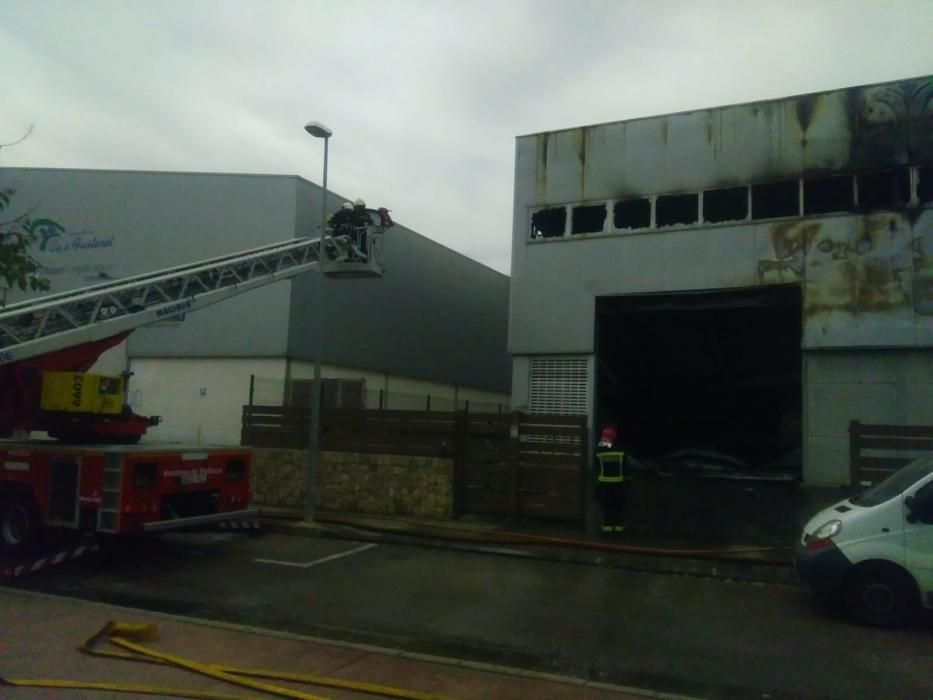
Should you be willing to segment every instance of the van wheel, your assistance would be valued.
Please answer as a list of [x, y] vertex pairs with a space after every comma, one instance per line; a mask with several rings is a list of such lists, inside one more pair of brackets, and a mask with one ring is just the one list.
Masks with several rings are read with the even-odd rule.
[[845, 587], [845, 601], [847, 610], [858, 621], [863, 624], [878, 627], [898, 627], [904, 624], [908, 615], [916, 606], [916, 597], [912, 581], [906, 573], [893, 567], [867, 567], [856, 571]]
[[0, 498], [0, 550], [9, 555], [21, 555], [26, 553], [37, 544], [39, 537], [40, 524], [38, 511], [33, 500], [29, 497], [24, 495], [11, 495]]

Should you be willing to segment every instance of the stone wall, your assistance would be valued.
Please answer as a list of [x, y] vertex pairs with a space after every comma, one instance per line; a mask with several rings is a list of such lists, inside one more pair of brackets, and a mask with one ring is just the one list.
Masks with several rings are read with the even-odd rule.
[[[320, 509], [378, 515], [404, 515], [448, 520], [453, 514], [453, 460], [425, 457], [334, 452], [323, 452], [316, 487], [316, 507]], [[254, 505], [300, 510], [304, 502], [308, 453], [304, 450], [269, 448], [254, 448], [251, 475], [252, 501]]]
[[251, 501], [253, 505], [290, 509], [303, 507], [305, 492], [305, 481], [308, 462], [308, 450], [281, 449], [277, 448], [252, 448], [251, 479]]

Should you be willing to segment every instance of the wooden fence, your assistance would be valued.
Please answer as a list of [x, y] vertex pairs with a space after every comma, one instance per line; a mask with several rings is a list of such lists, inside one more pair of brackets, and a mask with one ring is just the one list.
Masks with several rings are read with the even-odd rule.
[[[419, 411], [392, 411], [333, 409], [323, 411], [321, 422], [321, 447], [326, 450], [386, 454], [453, 457], [459, 413]], [[244, 406], [241, 434], [241, 444], [257, 447], [275, 447], [303, 449], [309, 446], [311, 416], [310, 409], [302, 407], [262, 406]]]
[[849, 426], [850, 442], [850, 459], [852, 483], [866, 485], [877, 483], [924, 452], [933, 452], [933, 426], [905, 426], [864, 424], [858, 421], [851, 421]]
[[256, 447], [268, 447], [302, 449], [308, 447], [310, 438], [310, 409], [272, 406], [246, 405], [242, 409], [241, 444]]
[[[583, 515], [583, 486], [588, 455], [585, 417], [549, 416], [518, 414], [417, 411], [330, 410], [323, 413], [321, 424], [321, 445], [324, 450], [453, 458], [455, 466], [455, 512], [464, 513], [580, 519]], [[260, 447], [306, 448], [309, 442], [310, 414], [306, 408], [243, 406], [242, 444]]]
[[463, 512], [505, 515], [550, 517], [564, 519], [580, 519], [583, 514], [583, 484], [587, 460], [586, 423], [584, 417], [548, 416], [517, 414], [497, 414], [469, 416], [465, 422], [458, 472], [462, 480], [458, 490], [463, 496]]

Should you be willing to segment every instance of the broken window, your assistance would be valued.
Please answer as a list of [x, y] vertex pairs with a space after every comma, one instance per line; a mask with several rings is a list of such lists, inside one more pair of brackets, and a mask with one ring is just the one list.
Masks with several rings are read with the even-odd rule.
[[658, 196], [656, 204], [656, 223], [658, 227], [682, 224], [692, 224], [698, 221], [699, 194], [684, 194], [682, 195], [670, 195]]
[[861, 211], [868, 211], [903, 208], [910, 202], [911, 194], [909, 168], [899, 168], [865, 173], [857, 175], [858, 206]]
[[917, 194], [920, 205], [933, 203], [933, 168], [927, 167], [918, 167], [918, 177]]
[[651, 205], [650, 200], [646, 198], [639, 199], [619, 201], [614, 205], [613, 220], [614, 229], [640, 229], [649, 228], [651, 224]]
[[725, 189], [710, 190], [703, 192], [703, 216], [704, 222], [713, 223], [731, 221], [741, 221], [746, 219], [748, 215], [748, 187], [737, 187]]
[[853, 181], [851, 175], [844, 175], [804, 180], [804, 214], [818, 214], [836, 212], [851, 211], [854, 207], [854, 200]]
[[595, 233], [599, 233], [603, 232], [607, 213], [605, 204], [595, 205], [577, 206], [573, 208], [572, 217], [572, 234]]
[[762, 219], [786, 217], [799, 215], [799, 186], [797, 180], [788, 181], [758, 185], [752, 185], [752, 219]]
[[566, 225], [566, 207], [555, 207], [537, 211], [532, 215], [531, 222], [531, 239], [544, 238], [563, 237]]

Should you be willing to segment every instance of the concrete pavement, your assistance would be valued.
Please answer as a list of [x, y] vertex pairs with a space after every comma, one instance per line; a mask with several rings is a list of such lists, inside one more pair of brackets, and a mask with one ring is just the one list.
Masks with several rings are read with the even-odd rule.
[[933, 675], [933, 626], [921, 619], [909, 629], [892, 632], [861, 628], [815, 611], [807, 593], [797, 587], [646, 573], [632, 570], [461, 551], [272, 534], [253, 539], [238, 535], [175, 535], [129, 542], [97, 559], [82, 560], [13, 583], [19, 587], [154, 610], [428, 654], [467, 659], [668, 692], [718, 698], [861, 698], [865, 697], [930, 698]]
[[[161, 687], [232, 693], [246, 697], [257, 693], [175, 668], [143, 663], [97, 658], [78, 653], [76, 647], [109, 620], [157, 624], [161, 635], [158, 641], [147, 646], [202, 662], [320, 675], [454, 698], [534, 698], [542, 700], [631, 700], [661, 696], [652, 692], [618, 688], [595, 683], [449, 659], [443, 659], [370, 646], [340, 643], [236, 626], [212, 624], [78, 600], [0, 589], [0, 676], [8, 678], [46, 678], [143, 684]], [[4, 687], [0, 693], [5, 698], [127, 698], [147, 696], [107, 692]], [[333, 699], [373, 697], [359, 692], [316, 686], [301, 686], [304, 691]], [[298, 688], [287, 683], [269, 681], [282, 686]]]

